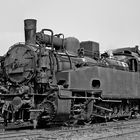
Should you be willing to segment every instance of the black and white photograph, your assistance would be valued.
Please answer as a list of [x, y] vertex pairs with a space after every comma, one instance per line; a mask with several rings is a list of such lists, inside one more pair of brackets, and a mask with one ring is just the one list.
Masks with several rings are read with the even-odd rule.
[[0, 93], [0, 140], [140, 140], [140, 0], [0, 0]]

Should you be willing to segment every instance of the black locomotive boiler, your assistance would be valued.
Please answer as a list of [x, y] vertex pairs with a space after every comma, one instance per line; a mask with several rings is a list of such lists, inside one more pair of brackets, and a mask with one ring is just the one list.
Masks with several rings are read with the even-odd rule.
[[24, 21], [25, 37], [25, 43], [18, 43], [11, 46], [7, 53], [2, 57], [1, 64], [2, 77], [1, 84], [1, 92], [0, 96], [1, 100], [1, 113], [4, 118], [6, 124], [19, 121], [24, 123], [30, 121], [37, 122], [37, 124], [42, 124], [65, 123], [76, 123], [80, 122], [87, 123], [92, 123], [96, 118], [109, 119], [124, 117], [129, 117], [138, 114], [140, 109], [140, 54], [138, 46], [131, 48], [124, 48], [113, 50], [100, 54], [99, 49], [99, 44], [92, 41], [87, 41], [79, 42], [79, 40], [73, 37], [65, 38], [63, 34], [54, 34], [52, 30], [48, 29], [43, 29], [39, 32], [36, 32], [36, 20], [32, 19], [28, 19]]

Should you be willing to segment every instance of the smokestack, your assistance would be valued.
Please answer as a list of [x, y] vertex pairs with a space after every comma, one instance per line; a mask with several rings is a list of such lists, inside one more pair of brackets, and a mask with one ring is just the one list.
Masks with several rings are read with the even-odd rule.
[[25, 38], [25, 43], [27, 44], [31, 44], [35, 45], [36, 43], [36, 22], [38, 22], [34, 19], [26, 19], [25, 21], [24, 19], [24, 24]]

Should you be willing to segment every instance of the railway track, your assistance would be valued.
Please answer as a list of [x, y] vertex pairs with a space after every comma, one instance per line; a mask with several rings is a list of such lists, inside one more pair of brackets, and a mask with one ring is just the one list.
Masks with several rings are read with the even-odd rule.
[[[95, 135], [97, 136], [91, 139], [93, 140], [109, 140], [109, 139], [113, 140], [113, 139], [118, 137], [118, 140], [120, 136], [121, 137], [127, 136], [131, 134], [136, 134], [134, 133], [140, 132], [140, 123], [136, 124], [131, 124], [125, 126], [125, 127], [123, 126], [116, 127], [112, 128], [112, 130], [107, 129], [102, 131], [99, 135]], [[129, 127], [127, 128], [126, 126], [127, 126]]]
[[27, 131], [20, 130], [22, 131], [17, 131], [7, 132], [5, 131], [0, 133], [0, 140], [33, 140], [40, 136], [41, 135], [40, 131], [36, 131], [26, 130]]
[[35, 130], [27, 130], [9, 131], [4, 131], [0, 133], [0, 140], [35, 140], [62, 139], [87, 139], [98, 140], [107, 139], [120, 136], [127, 135], [133, 133], [140, 132], [140, 119], [136, 119], [134, 120], [122, 121], [116, 122], [112, 122], [97, 124], [86, 126], [67, 127], [54, 128], [56, 129], [51, 128]]
[[127, 135], [131, 133], [133, 133], [140, 132], [140, 119], [136, 119], [134, 120], [124, 121], [116, 122], [112, 122], [97, 124], [92, 125], [88, 126], [82, 126], [75, 128], [65, 128], [54, 132], [48, 133], [50, 134], [45, 135], [45, 133], [41, 135], [39, 140], [52, 139], [73, 139], [92, 140], [90, 139], [95, 140], [101, 139], [105, 140], [106, 139], [115, 137], [120, 136]]

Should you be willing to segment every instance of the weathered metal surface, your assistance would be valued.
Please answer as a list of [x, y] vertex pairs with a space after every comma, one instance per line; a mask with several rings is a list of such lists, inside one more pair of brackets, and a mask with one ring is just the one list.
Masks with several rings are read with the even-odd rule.
[[[32, 19], [28, 19], [24, 21], [25, 31], [25, 44], [16, 44], [11, 47], [1, 62], [1, 71], [5, 74], [0, 80], [2, 86], [0, 88], [2, 94], [0, 96], [1, 102], [1, 113], [4, 117], [4, 123], [7, 124], [11, 122], [17, 122], [21, 121], [26, 122], [32, 121], [41, 123], [41, 121], [45, 124], [49, 124], [57, 122], [62, 122], [74, 119], [74, 121], [84, 121], [84, 123], [89, 122], [95, 118], [93, 117], [109, 118], [135, 115], [136, 111], [139, 111], [140, 105], [139, 106], [140, 98], [140, 64], [139, 51], [134, 48], [125, 50], [119, 50], [113, 53], [111, 52], [105, 53], [99, 56], [99, 44], [92, 41], [81, 42], [81, 47], [79, 40], [73, 37], [64, 38], [63, 34], [54, 35], [53, 31], [49, 29], [42, 29], [40, 32], [36, 33], [36, 20]], [[48, 36], [46, 32], [52, 33]], [[122, 53], [118, 52], [122, 51]]]
[[26, 19], [25, 21], [24, 19], [24, 24], [25, 36], [25, 40], [26, 44], [30, 44], [35, 45], [36, 43], [36, 22], [38, 22], [34, 19]]
[[5, 70], [7, 76], [11, 82], [16, 83], [18, 84], [23, 82], [28, 81], [34, 76], [36, 68], [36, 55], [33, 49], [29, 46], [22, 44], [15, 44], [15, 45], [11, 47], [11, 48], [8, 52], [5, 58], [4, 64]]
[[98, 60], [100, 56], [99, 47], [99, 43], [91, 41], [84, 41], [80, 43], [80, 48], [84, 48], [84, 55], [92, 58]]
[[82, 68], [78, 70], [66, 72], [63, 74], [68, 76], [64, 77], [65, 78], [69, 85], [69, 88], [72, 88], [82, 90], [91, 90], [93, 89], [92, 85], [92, 81], [95, 79], [100, 81], [101, 85], [100, 87], [102, 90], [103, 91], [102, 94], [103, 97], [116, 98], [140, 98], [139, 94], [140, 88], [140, 82], [139, 77], [140, 77], [139, 73], [135, 73], [126, 71], [119, 70], [108, 68], [93, 66], [95, 67], [88, 67]]
[[[65, 48], [66, 50], [70, 52], [74, 52], [74, 54], [77, 54], [78, 49], [80, 48], [80, 44], [79, 40], [73, 37], [63, 38], [65, 39], [61, 38], [58, 38], [60, 37], [52, 36], [47, 34], [41, 33], [43, 32], [38, 32], [36, 35], [37, 42], [38, 41], [42, 43], [49, 44], [49, 45], [54, 45], [54, 47], [56, 50], [60, 50]], [[53, 40], [53, 44], [52, 43], [52, 38]]]
[[[63, 121], [67, 121], [69, 118], [69, 116], [71, 112], [71, 100], [70, 99], [66, 100], [63, 100], [59, 98], [56, 100], [57, 112], [56, 110], [57, 115], [55, 119], [55, 120], [65, 122]], [[67, 96], [71, 96], [71, 92], [67, 91], [60, 91], [64, 93], [61, 94], [65, 94]]]

